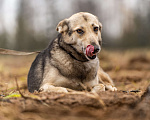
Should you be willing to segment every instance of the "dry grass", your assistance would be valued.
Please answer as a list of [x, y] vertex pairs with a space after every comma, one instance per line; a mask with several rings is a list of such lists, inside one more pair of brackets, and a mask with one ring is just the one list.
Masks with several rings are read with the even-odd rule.
[[[123, 119], [139, 119], [143, 117], [143, 119], [148, 119], [150, 110], [149, 108], [150, 104], [143, 102], [139, 104], [140, 99], [150, 82], [150, 50], [131, 50], [129, 51], [103, 51], [100, 55], [101, 63], [100, 63], [103, 68], [113, 79], [115, 83], [118, 90], [117, 92], [106, 91], [98, 94], [94, 94], [85, 92], [75, 92], [73, 91], [67, 94], [59, 93], [42, 93], [32, 94], [28, 92], [27, 87], [27, 74], [31, 64], [35, 57], [35, 55], [27, 56], [16, 56], [0, 55], [0, 119], [3, 120], [13, 119], [11, 120], [34, 119], [38, 120], [43, 119], [63, 119], [61, 120], [70, 119], [77, 120], [100, 119], [116, 120]], [[21, 96], [17, 89], [16, 84], [15, 78], [17, 78], [18, 85], [21, 92], [24, 96]], [[137, 90], [134, 92], [129, 92], [133, 90]], [[140, 108], [143, 112], [141, 114]], [[144, 117], [141, 115], [145, 115], [147, 117]]]

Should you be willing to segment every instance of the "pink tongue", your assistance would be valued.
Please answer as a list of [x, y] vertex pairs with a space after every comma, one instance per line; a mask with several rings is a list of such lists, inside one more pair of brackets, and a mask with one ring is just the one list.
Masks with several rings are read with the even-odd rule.
[[90, 57], [94, 56], [93, 55], [94, 50], [94, 46], [92, 45], [88, 45], [86, 48], [86, 55]]

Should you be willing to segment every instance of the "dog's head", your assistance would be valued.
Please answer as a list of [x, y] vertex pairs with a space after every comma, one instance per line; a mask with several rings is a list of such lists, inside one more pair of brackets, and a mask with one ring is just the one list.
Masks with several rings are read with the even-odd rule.
[[70, 17], [70, 18], [60, 21], [58, 25], [57, 26], [56, 30], [60, 33], [62, 34], [63, 39], [66, 44], [70, 44], [71, 45], [80, 53], [84, 53], [87, 59], [95, 59], [97, 54], [101, 49], [102, 40], [101, 37], [102, 24], [99, 22], [97, 17], [89, 13], [84, 12], [80, 12], [80, 13], [75, 14]]

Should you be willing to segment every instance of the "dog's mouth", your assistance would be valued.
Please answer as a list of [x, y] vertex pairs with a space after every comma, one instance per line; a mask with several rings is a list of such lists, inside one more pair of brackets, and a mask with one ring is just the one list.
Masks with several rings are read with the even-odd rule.
[[93, 45], [88, 45], [86, 48], [86, 56], [90, 59], [95, 59], [96, 58], [96, 54], [97, 52], [95, 50]]

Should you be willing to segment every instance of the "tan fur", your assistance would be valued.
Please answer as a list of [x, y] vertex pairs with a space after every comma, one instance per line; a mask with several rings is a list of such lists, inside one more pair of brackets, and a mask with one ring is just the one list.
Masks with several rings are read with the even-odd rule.
[[[91, 89], [91, 92], [95, 92], [104, 91], [107, 89], [112, 91], [116, 91], [117, 89], [114, 85], [113, 81], [112, 80], [107, 73], [104, 72], [100, 66], [99, 68], [99, 59], [96, 57], [95, 59], [91, 60], [86, 56], [86, 47], [91, 44], [93, 43], [101, 48], [100, 44], [102, 41], [101, 35], [102, 25], [98, 20], [98, 18], [90, 13], [81, 12], [71, 16], [70, 18], [60, 21], [56, 28], [57, 31], [62, 34], [63, 43], [60, 43], [60, 44], [64, 45], [64, 43], [72, 45], [78, 52], [83, 58], [75, 54], [73, 50], [72, 49], [68, 52], [71, 52], [76, 59], [87, 59], [90, 61], [84, 62], [75, 61], [66, 53], [67, 52], [57, 48], [61, 47], [57, 44], [54, 44], [54, 45], [51, 52], [50, 50], [51, 57], [50, 62], [45, 63], [46, 65], [43, 77], [43, 81], [40, 87], [41, 90], [46, 91], [67, 92], [66, 88], [70, 88], [76, 90]], [[82, 80], [75, 76], [82, 73], [87, 74], [85, 78], [81, 81]], [[82, 35], [78, 33], [77, 32], [78, 29], [82, 29], [85, 33]], [[98, 32], [93, 31], [94, 26], [99, 28]], [[64, 46], [65, 49], [70, 50], [69, 46]], [[57, 39], [53, 42], [58, 43], [59, 39]]]

